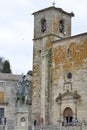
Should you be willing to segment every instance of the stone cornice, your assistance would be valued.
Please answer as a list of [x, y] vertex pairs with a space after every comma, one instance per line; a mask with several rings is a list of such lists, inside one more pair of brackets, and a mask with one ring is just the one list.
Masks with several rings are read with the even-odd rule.
[[46, 34], [40, 37], [35, 38], [32, 40], [39, 40], [45, 38], [45, 37], [54, 36], [60, 39], [61, 38], [63, 38], [53, 33], [50, 34], [46, 35]]
[[35, 15], [44, 11], [50, 10], [54, 10], [60, 12], [61, 12], [70, 16], [70, 17], [74, 17], [74, 13], [73, 12], [69, 13], [65, 11], [61, 8], [57, 8], [53, 6], [46, 8], [33, 13], [33, 15]]

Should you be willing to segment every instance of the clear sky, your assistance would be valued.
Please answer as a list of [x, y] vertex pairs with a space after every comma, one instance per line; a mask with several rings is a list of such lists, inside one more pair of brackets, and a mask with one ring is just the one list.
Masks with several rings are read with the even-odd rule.
[[[33, 43], [32, 38], [33, 40], [33, 29], [34, 27], [33, 22], [33, 18], [32, 13], [44, 8], [46, 8], [50, 6], [52, 6], [53, 0], [0, 0], [0, 57], [3, 57], [10, 62], [12, 71], [15, 74], [25, 74], [29, 71], [27, 70], [32, 70], [32, 57]], [[74, 35], [82, 33], [87, 32], [87, 0], [55, 0], [56, 5], [55, 6], [64, 10], [68, 12], [74, 12], [75, 16], [76, 17], [72, 18], [72, 35]]]

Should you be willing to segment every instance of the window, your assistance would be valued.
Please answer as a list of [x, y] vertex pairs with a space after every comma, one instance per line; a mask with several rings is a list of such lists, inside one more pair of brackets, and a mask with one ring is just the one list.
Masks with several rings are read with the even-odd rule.
[[46, 30], [46, 21], [47, 20], [43, 19], [41, 21], [41, 32], [45, 32]]
[[60, 33], [64, 33], [64, 20], [60, 20], [59, 23], [59, 31]]
[[66, 55], [68, 59], [70, 56], [70, 49], [68, 48], [66, 51]]
[[1, 81], [0, 79], [0, 86], [4, 86], [3, 87], [5, 86], [5, 81]]
[[4, 96], [5, 96], [3, 91], [0, 91], [0, 102], [4, 102]]
[[67, 74], [67, 78], [70, 79], [72, 78], [72, 73], [70, 72], [68, 73]]
[[40, 59], [41, 54], [41, 50], [38, 50], [38, 56]]
[[0, 108], [0, 124], [2, 124], [2, 117], [4, 117], [4, 108]]

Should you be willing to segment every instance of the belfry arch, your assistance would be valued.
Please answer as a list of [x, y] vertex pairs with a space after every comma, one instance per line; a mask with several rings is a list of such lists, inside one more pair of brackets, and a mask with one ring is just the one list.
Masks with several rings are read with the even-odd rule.
[[67, 123], [71, 123], [73, 118], [73, 112], [71, 108], [70, 107], [66, 107], [63, 112], [63, 118], [65, 118], [67, 122]]

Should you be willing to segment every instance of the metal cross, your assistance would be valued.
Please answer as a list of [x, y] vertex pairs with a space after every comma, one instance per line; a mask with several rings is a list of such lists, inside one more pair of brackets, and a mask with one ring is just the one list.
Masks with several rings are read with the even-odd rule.
[[55, 6], [55, 0], [53, 0], [53, 1], [52, 5]]

